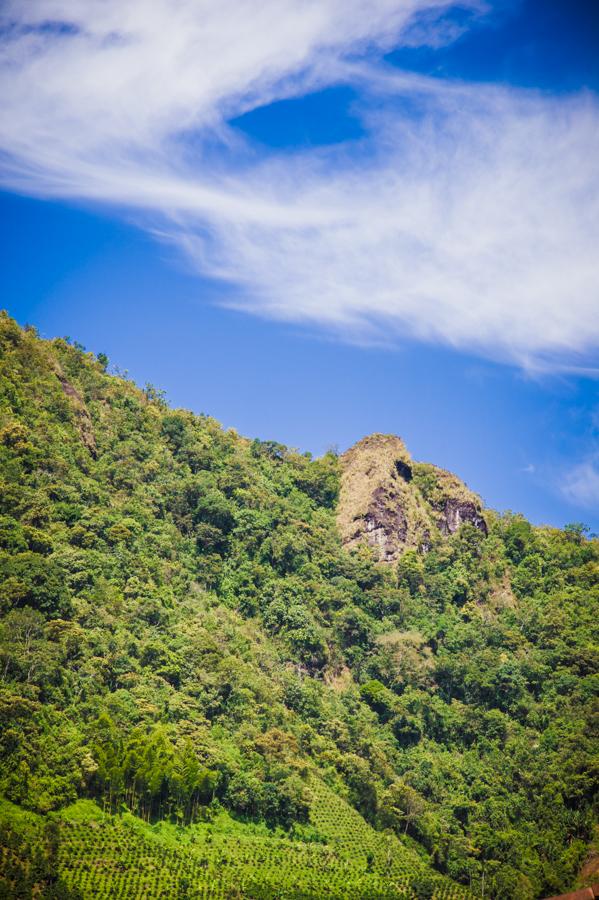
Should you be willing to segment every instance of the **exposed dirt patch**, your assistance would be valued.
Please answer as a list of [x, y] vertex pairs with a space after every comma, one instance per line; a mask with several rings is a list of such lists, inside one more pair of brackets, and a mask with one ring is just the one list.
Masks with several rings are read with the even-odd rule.
[[62, 371], [57, 367], [55, 371], [63, 391], [70, 401], [74, 411], [78, 429], [82, 442], [92, 457], [96, 458], [97, 454], [97, 450], [95, 436], [92, 421], [83, 399], [78, 391], [68, 380]]
[[353, 683], [353, 678], [350, 669], [345, 666], [335, 673], [325, 673], [324, 680], [335, 692], [342, 693], [349, 689]]

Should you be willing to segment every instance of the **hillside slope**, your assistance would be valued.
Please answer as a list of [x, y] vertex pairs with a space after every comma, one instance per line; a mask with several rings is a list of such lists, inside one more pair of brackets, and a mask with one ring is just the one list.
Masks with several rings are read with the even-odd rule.
[[46, 341], [0, 314], [0, 732], [1, 896], [278, 897], [459, 897], [532, 898], [558, 893], [573, 884], [591, 839], [597, 764], [592, 722], [597, 683], [598, 545], [574, 525], [562, 530], [533, 528], [521, 517], [490, 512], [451, 473], [412, 461], [397, 437], [373, 435], [342, 456], [314, 460], [279, 444], [243, 438], [206, 416], [169, 409], [158, 391], [106, 373], [107, 361], [61, 339]]

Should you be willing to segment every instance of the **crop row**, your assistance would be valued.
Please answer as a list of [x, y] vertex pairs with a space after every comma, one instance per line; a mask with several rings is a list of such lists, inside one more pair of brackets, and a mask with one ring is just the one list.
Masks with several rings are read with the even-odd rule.
[[[122, 839], [113, 844], [106, 833], [98, 833], [84, 826], [65, 830], [61, 846], [61, 869], [66, 879], [91, 897], [125, 896], [170, 897], [182, 896], [197, 897], [221, 897], [234, 896], [233, 887], [251, 883], [291, 892], [298, 889], [316, 897], [374, 897], [401, 896], [396, 889], [390, 891], [390, 885], [376, 875], [359, 876], [348, 859], [336, 862], [329, 853], [326, 865], [305, 867], [305, 854], [281, 856], [276, 865], [259, 863], [248, 855], [241, 859], [227, 858], [220, 854], [215, 858], [198, 858], [196, 848], [190, 854], [171, 851], [152, 853], [153, 846], [132, 836], [124, 847]], [[241, 896], [252, 896], [244, 890]]]
[[[403, 897], [412, 900], [417, 896], [410, 885], [421, 876], [432, 874], [413, 851], [403, 845], [394, 835], [378, 833], [346, 802], [319, 781], [315, 786], [311, 820], [328, 843], [308, 843], [263, 835], [221, 832], [211, 826], [196, 826], [183, 832], [180, 845], [167, 844], [160, 832], [135, 828], [116, 817], [86, 824], [64, 822], [61, 828], [59, 863], [61, 872], [66, 881], [81, 890], [85, 898], [125, 898], [216, 900], [227, 898], [256, 898], [260, 900], [304, 900], [320, 898], [332, 900], [392, 900]], [[435, 900], [466, 900], [467, 891], [438, 876], [433, 881]]]

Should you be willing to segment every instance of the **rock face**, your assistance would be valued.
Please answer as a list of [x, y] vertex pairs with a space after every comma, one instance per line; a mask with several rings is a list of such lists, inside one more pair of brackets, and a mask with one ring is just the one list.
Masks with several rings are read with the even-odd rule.
[[344, 544], [351, 547], [365, 541], [372, 546], [381, 562], [393, 563], [409, 547], [425, 553], [444, 536], [454, 533], [463, 523], [468, 522], [485, 533], [487, 529], [480, 500], [457, 477], [434, 466], [413, 462], [401, 438], [393, 435], [374, 434], [361, 440], [342, 456], [342, 477], [338, 513], [338, 524]]
[[473, 525], [486, 533], [487, 529], [485, 521], [480, 512], [472, 501], [463, 501], [456, 499], [449, 499], [446, 503], [443, 512], [443, 516], [439, 521], [438, 525], [443, 534], [447, 534], [454, 533], [465, 522], [469, 522]]

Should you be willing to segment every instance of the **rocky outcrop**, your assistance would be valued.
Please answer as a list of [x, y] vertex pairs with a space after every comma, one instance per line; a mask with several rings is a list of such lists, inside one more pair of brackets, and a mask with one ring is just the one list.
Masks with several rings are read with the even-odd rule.
[[372, 497], [372, 502], [364, 516], [365, 534], [369, 543], [379, 549], [379, 553], [382, 559], [389, 561], [397, 556], [398, 549], [405, 545], [408, 534], [408, 522], [404, 508], [402, 495], [392, 486], [377, 488]]
[[486, 534], [487, 530], [486, 523], [480, 511], [472, 501], [464, 501], [456, 499], [450, 499], [446, 501], [442, 516], [438, 523], [440, 531], [445, 534], [451, 534], [458, 530], [463, 523], [468, 522]]
[[382, 562], [393, 563], [408, 547], [426, 553], [438, 540], [457, 531], [466, 521], [486, 534], [487, 528], [480, 500], [453, 474], [431, 465], [414, 462], [401, 439], [394, 435], [374, 434], [363, 439], [341, 456], [342, 474], [338, 514], [338, 523], [344, 545], [351, 547], [363, 542], [368, 543]]
[[416, 463], [414, 467], [415, 484], [431, 510], [437, 526], [443, 535], [454, 534], [465, 522], [469, 523], [486, 534], [487, 526], [484, 517], [480, 498], [468, 489], [462, 481], [452, 473], [433, 465], [424, 463]]
[[412, 460], [402, 440], [394, 435], [375, 434], [361, 440], [341, 457], [342, 465], [341, 489], [338, 510], [338, 521], [344, 543], [351, 547], [364, 540], [373, 547], [381, 561], [392, 562], [408, 547], [417, 547], [428, 541], [428, 534], [433, 524], [418, 491], [414, 490], [412, 483], [413, 477]]

